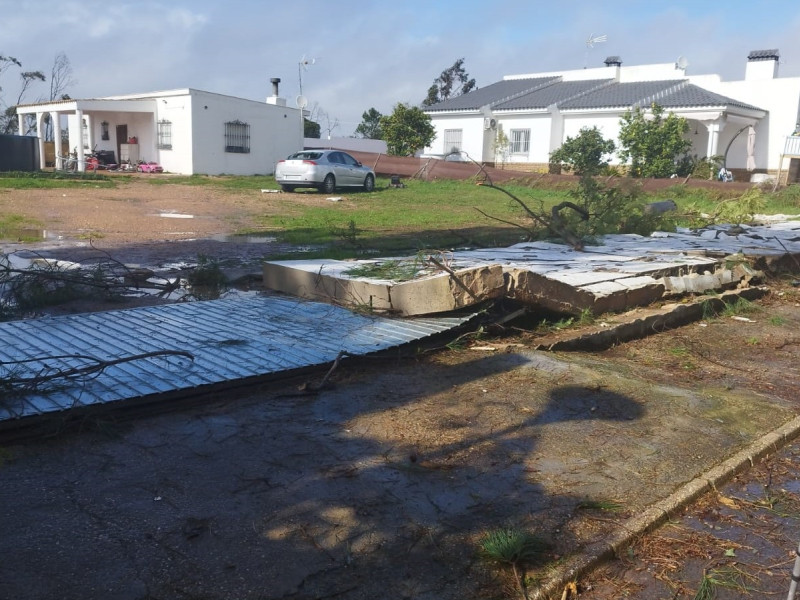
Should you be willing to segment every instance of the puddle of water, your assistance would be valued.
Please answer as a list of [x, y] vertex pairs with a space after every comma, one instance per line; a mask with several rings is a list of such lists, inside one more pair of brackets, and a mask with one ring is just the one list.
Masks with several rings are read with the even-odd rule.
[[13, 228], [5, 230], [3, 236], [6, 240], [27, 241], [38, 241], [48, 239], [47, 231], [42, 229], [25, 227], [20, 228]]
[[277, 237], [265, 234], [218, 234], [210, 237], [212, 240], [221, 242], [240, 243], [258, 244], [273, 243], [277, 242]]
[[188, 219], [193, 219], [194, 215], [176, 213], [166, 212], [161, 212], [163, 213], [153, 214], [148, 216], [155, 216], [165, 218]]

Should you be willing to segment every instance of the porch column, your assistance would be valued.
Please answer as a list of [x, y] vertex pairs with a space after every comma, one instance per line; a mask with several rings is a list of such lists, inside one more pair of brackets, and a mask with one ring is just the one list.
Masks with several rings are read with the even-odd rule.
[[63, 159], [59, 157], [62, 155], [61, 133], [60, 120], [61, 113], [57, 112], [51, 112], [50, 115], [51, 121], [53, 125], [54, 149], [55, 159], [55, 169], [58, 170], [64, 168]]
[[85, 172], [85, 157], [83, 139], [83, 113], [81, 109], [76, 109], [77, 124], [79, 129], [78, 135], [77, 154], [77, 167], [79, 172]]
[[719, 137], [721, 132], [724, 128], [724, 123], [717, 121], [707, 124], [708, 140], [706, 156], [709, 158], [718, 154], [719, 146]]
[[45, 151], [44, 144], [45, 140], [44, 133], [44, 113], [38, 112], [36, 114], [36, 133], [38, 140], [38, 148], [40, 169], [44, 169], [46, 164]]
[[93, 118], [93, 116], [86, 114], [84, 117], [86, 121], [87, 129], [87, 141], [89, 152], [93, 152], [94, 146]]

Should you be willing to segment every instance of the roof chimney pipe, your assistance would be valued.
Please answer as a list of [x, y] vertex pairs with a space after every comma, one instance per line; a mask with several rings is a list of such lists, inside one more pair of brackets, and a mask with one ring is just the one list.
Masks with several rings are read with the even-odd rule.
[[279, 84], [281, 80], [280, 78], [271, 78], [270, 81], [273, 87], [273, 94], [266, 98], [266, 103], [279, 106], [286, 106], [286, 100], [279, 97]]

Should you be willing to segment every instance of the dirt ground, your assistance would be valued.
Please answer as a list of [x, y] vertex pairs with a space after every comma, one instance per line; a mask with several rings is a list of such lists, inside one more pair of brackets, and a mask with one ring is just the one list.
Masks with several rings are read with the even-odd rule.
[[[532, 532], [544, 542], [539, 558], [526, 568], [532, 595], [590, 548], [624, 531], [637, 515], [796, 416], [800, 403], [800, 294], [789, 278], [771, 281], [772, 292], [749, 312], [718, 316], [596, 353], [546, 353], [533, 351], [538, 333], [513, 327], [458, 348], [427, 352], [406, 352], [344, 362], [332, 377], [334, 386], [315, 394], [302, 393], [298, 379], [204, 398], [156, 414], [96, 415], [54, 437], [0, 445], [0, 598], [245, 599], [380, 598], [463, 599], [519, 597], [508, 571], [482, 561], [477, 550], [483, 535], [496, 528], [513, 527]], [[796, 478], [800, 447], [790, 444], [674, 516], [666, 525], [633, 541], [614, 561], [576, 580], [580, 598], [693, 598], [703, 585], [714, 587], [718, 598], [785, 596], [800, 531], [800, 490]], [[220, 194], [182, 186], [156, 187], [134, 183], [117, 189], [82, 192], [65, 203], [64, 191], [0, 192], [0, 210], [31, 215], [60, 237], [25, 246], [63, 259], [80, 260], [82, 232], [100, 232], [97, 244], [125, 262], [163, 266], [201, 254], [253, 264], [279, 249], [270, 245], [213, 241], [269, 207], [268, 194]], [[196, 215], [193, 219], [153, 216], [161, 211]]]

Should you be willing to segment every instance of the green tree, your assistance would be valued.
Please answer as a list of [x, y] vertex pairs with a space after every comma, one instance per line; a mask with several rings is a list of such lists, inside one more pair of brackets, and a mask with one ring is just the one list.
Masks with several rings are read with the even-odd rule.
[[460, 58], [455, 61], [453, 65], [442, 72], [439, 77], [435, 79], [428, 91], [427, 96], [423, 102], [423, 106], [429, 106], [466, 93], [476, 88], [476, 82], [474, 78], [470, 79], [463, 66], [464, 58]]
[[321, 136], [321, 127], [319, 123], [304, 117], [304, 137], [310, 138], [314, 138], [319, 139]]
[[383, 132], [383, 138], [387, 143], [388, 154], [406, 156], [411, 156], [417, 151], [429, 145], [435, 137], [435, 129], [431, 123], [431, 118], [419, 108], [410, 106], [399, 102], [395, 107], [391, 115], [381, 116], [380, 125]]
[[664, 108], [654, 102], [648, 115], [640, 107], [627, 111], [621, 118], [619, 139], [621, 148], [619, 155], [623, 161], [630, 164], [630, 174], [634, 177], [667, 177], [676, 172], [676, 164], [679, 158], [691, 148], [691, 141], [684, 137], [689, 129], [687, 120], [672, 113], [664, 117]]
[[380, 121], [383, 116], [381, 113], [374, 108], [370, 108], [369, 110], [362, 113], [362, 121], [357, 127], [354, 132], [357, 136], [368, 139], [374, 139], [378, 140], [382, 139], [382, 131]]
[[[19, 75], [21, 80], [19, 92], [15, 101], [10, 105], [6, 103], [4, 98], [0, 95], [0, 107], [3, 111], [0, 115], [0, 132], [7, 134], [15, 133], [18, 128], [18, 120], [16, 116], [16, 105], [20, 104], [32, 83], [46, 80], [45, 75], [40, 71], [21, 71]], [[23, 64], [16, 57], [0, 55], [0, 76], [9, 69], [13, 67], [21, 69]], [[24, 131], [19, 134], [26, 134]], [[2, 92], [2, 87], [0, 87], [0, 92]]]
[[550, 165], [560, 165], [566, 170], [570, 170], [579, 175], [595, 175], [609, 164], [609, 155], [615, 151], [616, 147], [613, 141], [604, 139], [599, 128], [595, 127], [582, 127], [577, 137], [567, 137], [562, 146], [550, 155]]

